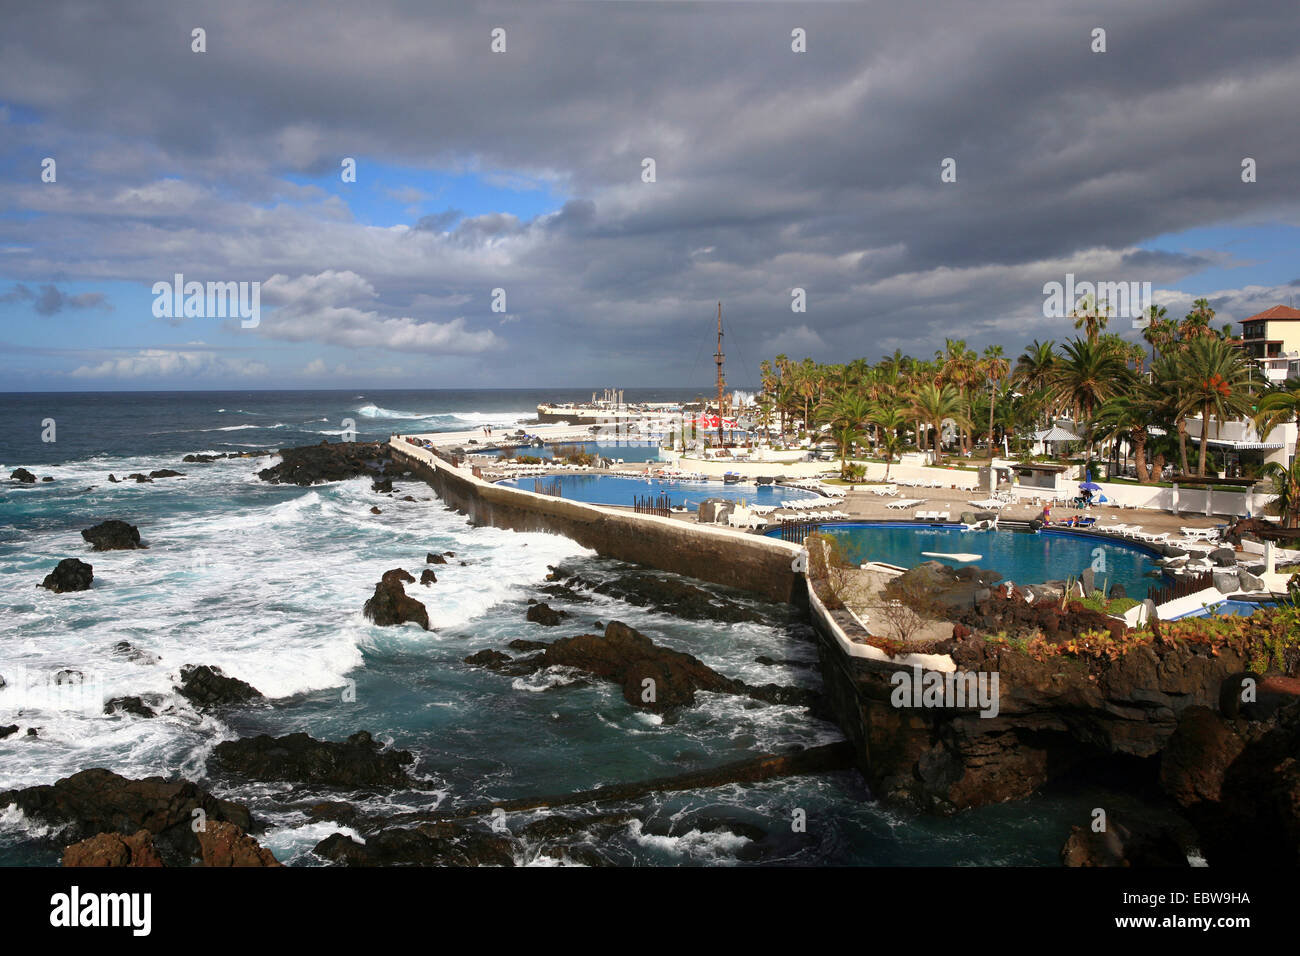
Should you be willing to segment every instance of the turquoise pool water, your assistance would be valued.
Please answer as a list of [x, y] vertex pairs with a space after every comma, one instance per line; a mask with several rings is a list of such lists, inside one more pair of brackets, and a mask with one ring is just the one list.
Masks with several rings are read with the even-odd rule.
[[1147, 573], [1160, 570], [1153, 552], [1129, 544], [1055, 530], [1032, 533], [1001, 530], [965, 531], [958, 527], [929, 527], [898, 523], [845, 523], [824, 525], [822, 530], [841, 539], [850, 558], [857, 563], [876, 561], [908, 567], [931, 559], [959, 568], [964, 563], [927, 556], [921, 552], [962, 553], [977, 554], [981, 557], [965, 564], [996, 570], [1007, 580], [1023, 584], [1033, 584], [1079, 576], [1085, 568], [1094, 568], [1098, 587], [1119, 583], [1130, 597], [1143, 599], [1152, 580]]
[[[788, 487], [741, 485], [727, 485], [720, 481], [674, 481], [610, 475], [590, 475], [574, 474], [541, 479], [547, 483], [559, 481], [563, 498], [594, 504], [632, 506], [635, 498], [668, 494], [673, 506], [684, 505], [691, 509], [707, 498], [745, 501], [749, 504], [776, 505], [782, 501], [819, 497], [816, 493]], [[497, 484], [533, 491], [535, 479], [528, 477], [505, 479]], [[834, 507], [828, 498], [827, 507]]]

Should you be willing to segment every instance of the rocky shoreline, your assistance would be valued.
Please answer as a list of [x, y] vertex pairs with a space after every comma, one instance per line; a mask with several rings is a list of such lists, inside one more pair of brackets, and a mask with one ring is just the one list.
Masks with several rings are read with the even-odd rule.
[[[527, 837], [546, 838], [548, 853], [572, 862], [609, 862], [577, 836], [616, 832], [634, 817], [621, 810], [547, 816], [514, 834], [494, 828], [492, 814], [542, 807], [616, 803], [644, 795], [858, 767], [875, 799], [913, 813], [951, 814], [1101, 775], [1125, 788], [1159, 793], [1149, 814], [1115, 811], [1101, 832], [1084, 823], [1061, 835], [1065, 865], [1184, 865], [1194, 849], [1213, 865], [1251, 860], [1293, 865], [1300, 860], [1300, 660], [1295, 634], [1279, 632], [1261, 665], [1258, 645], [1240, 634], [1202, 634], [1187, 626], [1155, 624], [1151, 635], [1137, 637], [1116, 620], [1064, 594], [1010, 590], [976, 567], [928, 580], [954, 621], [953, 638], [924, 651], [950, 655], [961, 672], [999, 676], [999, 708], [993, 717], [969, 706], [899, 707], [894, 696], [898, 663], [846, 657], [822, 634], [817, 641], [825, 693], [803, 687], [750, 683], [718, 672], [694, 656], [657, 643], [622, 621], [579, 622], [581, 606], [608, 599], [694, 621], [793, 625], [803, 619], [798, 609], [743, 600], [733, 594], [632, 564], [602, 576], [580, 568], [553, 567], [522, 614], [538, 635], [465, 656], [464, 662], [514, 680], [553, 668], [616, 685], [627, 705], [671, 722], [697, 704], [699, 693], [743, 697], [757, 705], [795, 707], [841, 726], [849, 741], [664, 778], [429, 812], [376, 814], [357, 805], [376, 793], [425, 793], [434, 787], [415, 771], [416, 757], [359, 730], [342, 740], [319, 740], [305, 733], [251, 736], [216, 744], [202, 780], [128, 779], [101, 768], [85, 770], [48, 785], [0, 793], [0, 803], [54, 829], [48, 840], [68, 866], [275, 866], [274, 857], [257, 842], [265, 827], [244, 804], [217, 796], [254, 785], [315, 821], [336, 823], [341, 829], [317, 843], [315, 856], [338, 865], [515, 865]], [[368, 476], [375, 494], [395, 495], [393, 480], [404, 476], [379, 443], [323, 443], [279, 452], [281, 461], [258, 474], [263, 481], [300, 485]], [[427, 604], [406, 593], [407, 584], [436, 601], [439, 570], [459, 560], [452, 552], [428, 552], [416, 574], [400, 566], [384, 573], [361, 612], [377, 626], [431, 628]], [[197, 713], [217, 716], [270, 706], [259, 690], [211, 665], [184, 664], [173, 689]], [[112, 518], [81, 533], [94, 552], [148, 547], [136, 526]], [[68, 557], [39, 585], [59, 594], [92, 588], [93, 566]], [[108, 700], [104, 712], [149, 719], [169, 705], [157, 695]], [[765, 834], [756, 832], [752, 852], [761, 859]], [[799, 663], [759, 657], [763, 665]], [[197, 812], [206, 828], [190, 827]]]

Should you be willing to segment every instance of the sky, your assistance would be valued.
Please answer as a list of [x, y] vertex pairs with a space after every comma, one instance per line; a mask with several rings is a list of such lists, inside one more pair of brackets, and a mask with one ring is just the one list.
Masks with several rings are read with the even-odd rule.
[[[833, 363], [895, 351], [928, 357], [950, 337], [1016, 354], [1031, 340], [1074, 336], [1070, 318], [1043, 316], [1045, 282], [1150, 281], [1154, 300], [1178, 318], [1201, 296], [1229, 323], [1300, 295], [1300, 20], [1292, 0], [1274, 2], [949, 0], [870, 2], [550, 2], [79, 2], [47, 1], [0, 7], [0, 389], [671, 386], [708, 387], [717, 303], [722, 301], [729, 380], [752, 385], [759, 361], [779, 353]], [[258, 284], [257, 322], [209, 314], [160, 315], [155, 285], [183, 281]], [[1138, 340], [1129, 318], [1115, 317], [1110, 328]]]

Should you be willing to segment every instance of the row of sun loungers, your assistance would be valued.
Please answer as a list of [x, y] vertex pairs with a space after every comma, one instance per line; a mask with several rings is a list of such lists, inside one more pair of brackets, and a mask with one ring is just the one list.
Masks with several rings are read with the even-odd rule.
[[937, 480], [899, 478], [894, 480], [897, 485], [907, 487], [932, 488], [938, 488], [943, 487], [943, 483]]
[[808, 510], [820, 507], [826, 502], [816, 499], [799, 499], [801, 500], [785, 501], [781, 501], [781, 507], [788, 510]]
[[828, 486], [818, 479], [805, 479], [786, 483], [791, 487], [795, 487], [819, 492], [830, 497], [843, 497], [847, 495], [847, 490], [837, 486]]
[[773, 516], [779, 520], [788, 519], [840, 520], [848, 520], [851, 516], [848, 512], [837, 510], [810, 511], [805, 511], [797, 514], [781, 515]]
[[913, 499], [905, 498], [889, 502], [885, 505], [888, 509], [897, 510], [902, 510], [913, 507], [917, 505], [925, 503], [925, 499]]
[[985, 510], [999, 510], [1007, 505], [1006, 501], [996, 498], [990, 498], [979, 501], [967, 501], [970, 505], [978, 509]]
[[946, 511], [918, 511], [914, 513], [914, 517], [918, 520], [945, 521], [950, 520], [950, 513]]

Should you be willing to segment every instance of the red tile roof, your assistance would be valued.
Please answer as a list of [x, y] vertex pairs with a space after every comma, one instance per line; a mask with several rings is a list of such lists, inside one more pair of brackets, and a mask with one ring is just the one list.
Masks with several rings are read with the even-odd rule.
[[1300, 320], [1300, 310], [1281, 305], [1278, 305], [1239, 321], [1248, 322], [1262, 320], [1273, 321]]

